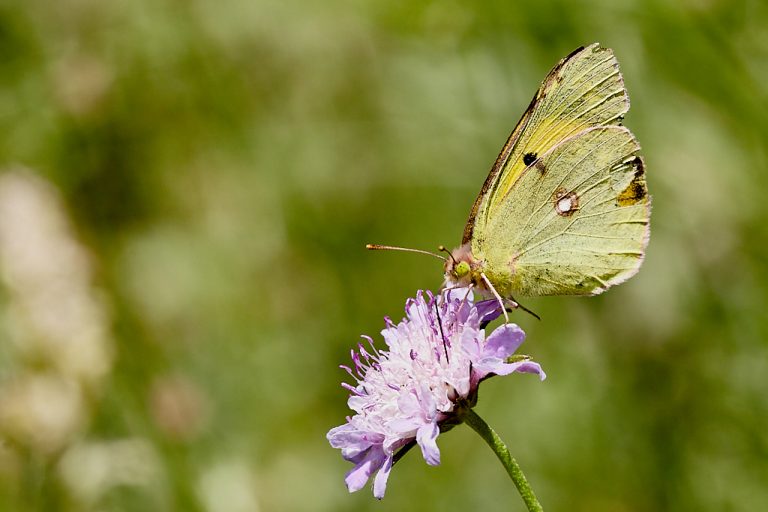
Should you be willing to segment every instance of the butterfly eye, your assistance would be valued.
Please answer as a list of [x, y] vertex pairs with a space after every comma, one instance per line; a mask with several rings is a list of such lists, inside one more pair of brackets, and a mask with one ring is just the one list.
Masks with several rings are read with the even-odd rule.
[[470, 264], [465, 261], [460, 261], [454, 268], [454, 272], [457, 277], [460, 278], [466, 275], [470, 272]]

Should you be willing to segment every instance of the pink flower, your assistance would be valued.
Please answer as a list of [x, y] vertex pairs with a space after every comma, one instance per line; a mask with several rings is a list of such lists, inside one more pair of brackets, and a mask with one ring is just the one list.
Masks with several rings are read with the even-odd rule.
[[345, 424], [329, 430], [327, 437], [332, 447], [340, 449], [343, 457], [356, 465], [347, 473], [345, 481], [350, 492], [360, 490], [375, 473], [373, 492], [377, 499], [383, 498], [396, 450], [416, 440], [428, 465], [440, 464], [440, 452], [436, 442], [442, 424], [457, 423], [456, 404], [475, 404], [479, 382], [493, 375], [506, 375], [516, 372], [536, 373], [543, 380], [545, 375], [539, 364], [522, 357], [513, 361], [511, 357], [525, 339], [525, 333], [516, 324], [505, 324], [496, 329], [486, 338], [483, 326], [501, 313], [495, 300], [474, 303], [471, 291], [465, 288], [445, 291], [435, 298], [430, 292], [418, 292], [416, 298], [406, 301], [406, 318], [396, 325], [386, 317], [386, 327], [382, 332], [388, 350], [376, 350], [371, 338], [364, 336], [369, 346], [359, 344], [357, 351], [351, 351], [354, 368], [342, 366], [355, 381], [355, 385], [341, 384], [351, 392], [347, 404], [356, 413]]

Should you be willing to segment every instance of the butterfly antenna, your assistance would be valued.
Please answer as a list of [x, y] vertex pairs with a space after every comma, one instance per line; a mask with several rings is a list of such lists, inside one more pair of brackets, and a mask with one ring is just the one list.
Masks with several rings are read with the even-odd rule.
[[438, 247], [438, 251], [441, 252], [446, 252], [450, 257], [453, 262], [454, 266], [458, 264], [451, 251], [448, 250], [445, 246], [441, 245], [439, 246]]
[[446, 258], [438, 254], [424, 250], [409, 248], [376, 244], [367, 244], [365, 249], [372, 250], [391, 250], [424, 254], [432, 256], [444, 261], [446, 260]]

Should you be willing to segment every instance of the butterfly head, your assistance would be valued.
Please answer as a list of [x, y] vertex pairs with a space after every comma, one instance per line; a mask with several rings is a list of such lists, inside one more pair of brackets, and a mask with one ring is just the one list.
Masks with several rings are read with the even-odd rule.
[[482, 271], [480, 263], [472, 255], [469, 244], [465, 244], [449, 252], [450, 257], [446, 259], [444, 267], [446, 282], [454, 286], [466, 286], [473, 285], [477, 286], [482, 284], [480, 276]]

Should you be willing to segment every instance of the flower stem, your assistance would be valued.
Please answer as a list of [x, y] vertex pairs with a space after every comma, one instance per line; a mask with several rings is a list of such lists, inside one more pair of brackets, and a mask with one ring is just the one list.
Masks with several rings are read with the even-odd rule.
[[536, 497], [522, 470], [516, 461], [511, 455], [507, 447], [495, 431], [479, 416], [470, 408], [466, 408], [462, 413], [463, 420], [481, 436], [491, 448], [504, 466], [530, 512], [543, 512], [543, 509]]

